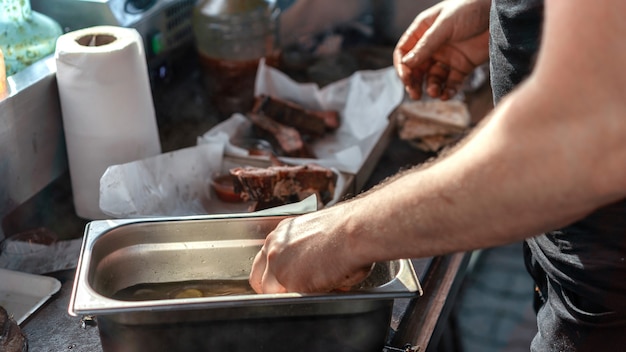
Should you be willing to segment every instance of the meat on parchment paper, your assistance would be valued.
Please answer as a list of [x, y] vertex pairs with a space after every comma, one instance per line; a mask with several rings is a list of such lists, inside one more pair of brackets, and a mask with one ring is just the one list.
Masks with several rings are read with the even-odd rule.
[[262, 168], [258, 167], [239, 167], [231, 169], [230, 173], [234, 178], [234, 192], [241, 195], [244, 200], [250, 200], [258, 202], [253, 210], [259, 210], [274, 206], [300, 201], [313, 194], [317, 194], [322, 205], [332, 200], [335, 190], [337, 175], [330, 169], [314, 164], [291, 166], [285, 165]]
[[339, 112], [332, 110], [317, 110], [307, 109], [300, 105], [293, 102], [266, 95], [262, 95], [255, 98], [255, 103], [252, 112], [265, 115], [282, 124], [295, 128], [302, 134], [306, 136], [317, 137], [323, 136], [327, 132], [335, 131], [340, 125]]
[[315, 156], [308, 146], [303, 140], [301, 134], [295, 128], [282, 124], [263, 114], [252, 113], [248, 113], [247, 116], [253, 123], [260, 136], [267, 139], [286, 156], [306, 158], [315, 158]]

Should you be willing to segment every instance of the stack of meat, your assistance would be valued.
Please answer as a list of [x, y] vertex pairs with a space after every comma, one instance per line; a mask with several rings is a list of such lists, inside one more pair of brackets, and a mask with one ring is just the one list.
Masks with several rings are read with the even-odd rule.
[[313, 194], [317, 195], [318, 202], [320, 207], [328, 203], [334, 196], [337, 175], [330, 169], [314, 164], [292, 166], [286, 165], [276, 165], [265, 168], [251, 167], [242, 167], [230, 169], [230, 173], [234, 180], [234, 190], [243, 200], [254, 202], [250, 210], [259, 210], [290, 203], [300, 201]]
[[[321, 206], [333, 199], [337, 176], [332, 170], [313, 163], [302, 165], [286, 165], [280, 162], [276, 158], [272, 158], [274, 164], [266, 168], [254, 167], [242, 167], [231, 169], [230, 173], [233, 179], [235, 193], [238, 193], [243, 200], [255, 202], [250, 210], [258, 210], [299, 201], [315, 193]], [[252, 111], [246, 115], [252, 121], [256, 135], [269, 141], [280, 154], [286, 156], [304, 158], [315, 158], [309, 143], [338, 128], [340, 123], [339, 114], [335, 111], [310, 110], [292, 102], [268, 96], [258, 96], [256, 100]]]
[[470, 125], [470, 114], [466, 104], [458, 100], [443, 101], [439, 100], [421, 100], [406, 102], [401, 104], [396, 111], [396, 116], [399, 129], [399, 137], [407, 141], [418, 148], [427, 152], [438, 152], [443, 148], [459, 140], [467, 131]]
[[338, 112], [329, 110], [311, 110], [289, 101], [263, 95], [256, 97], [253, 109], [246, 115], [253, 123], [255, 135], [268, 140], [279, 153], [285, 156], [305, 158], [316, 158], [310, 147], [311, 142], [327, 133], [335, 130], [339, 127], [340, 121]]

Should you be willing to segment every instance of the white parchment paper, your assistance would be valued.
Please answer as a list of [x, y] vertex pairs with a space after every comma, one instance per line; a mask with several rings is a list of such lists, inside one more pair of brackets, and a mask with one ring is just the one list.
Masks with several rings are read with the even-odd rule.
[[[143, 217], [246, 213], [250, 211], [250, 203], [230, 203], [219, 200], [212, 191], [210, 183], [214, 176], [226, 173], [233, 167], [248, 166], [244, 159], [234, 160], [230, 158], [224, 158], [224, 142], [214, 141], [208, 143], [163, 154], [158, 156], [123, 164], [110, 166], [103, 175], [100, 181], [100, 207], [104, 213], [114, 218], [132, 218]], [[338, 176], [333, 198], [327, 205], [335, 204], [342, 197], [346, 184], [346, 176], [335, 169], [330, 167]]]
[[[280, 71], [261, 62], [257, 75], [255, 91], [256, 95], [269, 95], [292, 101], [310, 109], [335, 110], [340, 113], [341, 125], [338, 130], [313, 143], [312, 148], [318, 159], [311, 159], [280, 157], [286, 163], [297, 164], [316, 162], [328, 167], [332, 166], [341, 171], [353, 174], [358, 173], [370, 153], [389, 124], [388, 116], [401, 102], [404, 96], [403, 87], [392, 67], [371, 71], [359, 71], [348, 77], [320, 89], [316, 84], [295, 82]], [[229, 139], [240, 137], [248, 131], [251, 124], [243, 115], [234, 114], [231, 118], [217, 125], [198, 139], [199, 144], [218, 141], [226, 143], [226, 154], [240, 155], [246, 152], [229, 143]]]
[[209, 143], [201, 146], [191, 147], [128, 163], [108, 167], [100, 180], [100, 208], [105, 214], [117, 218], [129, 218], [149, 216], [177, 216], [207, 214], [203, 203], [210, 199], [209, 185], [212, 175], [221, 170], [224, 146], [222, 143]]

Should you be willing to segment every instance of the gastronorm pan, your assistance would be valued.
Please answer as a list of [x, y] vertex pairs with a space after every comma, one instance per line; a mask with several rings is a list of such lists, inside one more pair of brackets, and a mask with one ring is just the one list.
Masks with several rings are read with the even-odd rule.
[[[103, 351], [335, 351], [380, 352], [384, 346], [389, 329], [394, 299], [420, 296], [421, 289], [410, 260], [400, 260], [376, 263], [373, 272], [359, 287], [347, 292], [315, 294], [286, 293], [282, 294], [257, 294], [247, 291], [235, 294], [195, 295], [196, 289], [176, 288], [182, 295], [173, 297], [169, 291], [164, 297], [136, 300], [118, 295], [129, 288], [147, 285], [175, 287], [177, 283], [218, 282], [246, 283], [254, 257], [262, 245], [265, 237], [286, 216], [249, 216], [236, 214], [232, 215], [111, 220], [98, 220], [87, 223], [68, 311], [73, 316], [94, 316], [98, 326]], [[150, 289], [138, 288], [136, 294]]]

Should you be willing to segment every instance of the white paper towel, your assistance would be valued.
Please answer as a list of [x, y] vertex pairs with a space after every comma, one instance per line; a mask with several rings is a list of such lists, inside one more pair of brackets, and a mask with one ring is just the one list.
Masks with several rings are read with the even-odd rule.
[[58, 38], [55, 53], [57, 76], [75, 210], [78, 216], [88, 219], [102, 219], [107, 217], [99, 208], [99, 188], [100, 178], [108, 166], [124, 163], [160, 154], [161, 149], [142, 38], [136, 29], [112, 26], [96, 26], [67, 33]]

